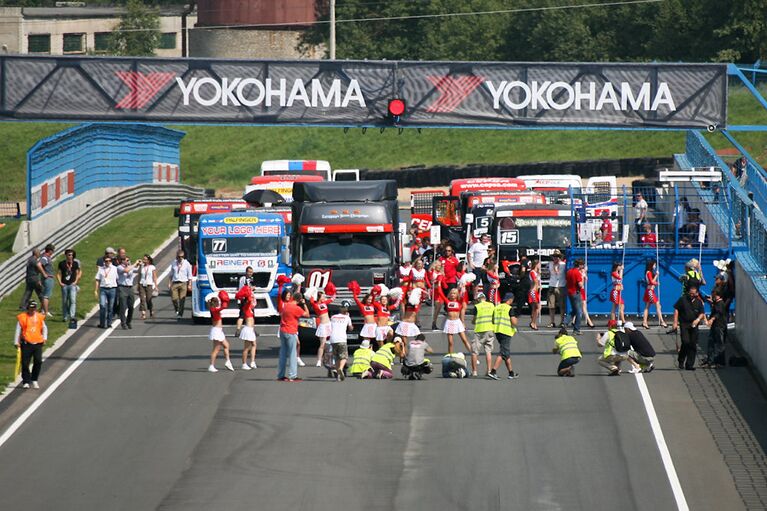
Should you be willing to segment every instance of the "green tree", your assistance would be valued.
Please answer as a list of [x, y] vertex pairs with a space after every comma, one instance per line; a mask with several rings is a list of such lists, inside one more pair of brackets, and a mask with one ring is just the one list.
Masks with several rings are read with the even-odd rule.
[[160, 44], [160, 20], [158, 11], [147, 7], [138, 0], [128, 0], [125, 13], [121, 16], [121, 20], [110, 37], [110, 53], [122, 56], [153, 56], [155, 50]]

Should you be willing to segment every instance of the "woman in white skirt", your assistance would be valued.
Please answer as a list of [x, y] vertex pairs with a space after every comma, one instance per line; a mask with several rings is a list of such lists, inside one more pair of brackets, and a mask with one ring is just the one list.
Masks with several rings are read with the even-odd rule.
[[229, 345], [222, 327], [222, 320], [221, 311], [227, 308], [229, 304], [229, 298], [227, 293], [222, 290], [217, 296], [211, 293], [207, 301], [211, 316], [212, 325], [210, 330], [209, 337], [213, 344], [208, 371], [213, 373], [218, 371], [215, 366], [215, 362], [219, 351], [223, 348], [225, 359], [225, 367], [230, 370], [235, 371], [230, 360]]
[[[255, 301], [251, 287], [246, 284], [236, 293], [235, 298], [241, 301], [241, 307], [243, 312], [244, 322], [244, 326], [240, 329], [239, 338], [243, 341], [242, 364], [242, 370], [248, 370], [257, 368], [256, 361], [256, 351], [257, 337], [254, 326], [255, 325], [254, 312]], [[247, 361], [250, 357], [250, 363]]]
[[464, 345], [468, 351], [472, 351], [465, 333], [465, 327], [463, 321], [461, 321], [461, 313], [466, 309], [466, 303], [460, 297], [460, 293], [458, 288], [452, 288], [447, 295], [447, 300], [445, 306], [447, 314], [447, 318], [442, 332], [447, 335], [448, 345], [448, 353], [453, 353], [453, 336], [458, 334]]
[[324, 292], [315, 288], [311, 288], [305, 292], [305, 297], [309, 299], [310, 304], [316, 316], [316, 321], [317, 327], [314, 335], [319, 339], [319, 346], [317, 356], [316, 367], [321, 367], [326, 342], [329, 342], [332, 329], [329, 313], [329, 305], [333, 300], [327, 297]]
[[369, 293], [360, 301], [358, 297], [360, 293], [359, 284], [355, 281], [351, 281], [348, 286], [352, 292], [355, 301], [363, 318], [363, 326], [360, 332], [360, 339], [367, 340], [372, 344], [376, 337], [377, 325], [375, 313], [376, 312], [373, 295]]
[[392, 311], [396, 310], [399, 306], [399, 301], [395, 300], [391, 305], [389, 302], [389, 297], [385, 295], [380, 297], [378, 302], [374, 302], [374, 306], [376, 311], [376, 320], [377, 324], [376, 331], [376, 340], [379, 347], [383, 345], [387, 340], [390, 332], [394, 332], [389, 324]]
[[396, 328], [395, 333], [403, 338], [404, 345], [407, 346], [408, 338], [413, 338], [421, 333], [419, 328], [416, 324], [416, 319], [422, 303], [422, 297], [423, 289], [416, 287], [410, 290], [408, 298], [405, 305], [405, 312], [402, 319]]

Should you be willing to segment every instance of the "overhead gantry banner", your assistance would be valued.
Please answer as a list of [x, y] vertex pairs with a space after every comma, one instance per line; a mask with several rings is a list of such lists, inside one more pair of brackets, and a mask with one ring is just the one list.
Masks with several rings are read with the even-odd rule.
[[[230, 123], [280, 125], [429, 127], [434, 126], [496, 128], [525, 127], [723, 128], [726, 124], [727, 77], [725, 64], [635, 64], [342, 61], [273, 61], [27, 56], [1, 56], [0, 61], [0, 118], [76, 121], [112, 121], [121, 120], [172, 123]], [[404, 100], [404, 112], [396, 116], [388, 110], [391, 99]]]

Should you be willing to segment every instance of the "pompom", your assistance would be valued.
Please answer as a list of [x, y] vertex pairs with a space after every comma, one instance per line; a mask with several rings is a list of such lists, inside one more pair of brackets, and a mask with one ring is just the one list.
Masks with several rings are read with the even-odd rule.
[[297, 285], [301, 285], [305, 280], [304, 276], [299, 273], [295, 273], [292, 277], [291, 282]]
[[328, 296], [330, 297], [335, 296], [337, 291], [336, 287], [332, 282], [328, 282], [324, 289], [324, 293]]
[[354, 280], [351, 280], [347, 285], [348, 289], [349, 289], [353, 296], [357, 296], [361, 293], [361, 288], [358, 282]]
[[388, 294], [389, 298], [393, 299], [394, 300], [398, 300], [402, 297], [403, 293], [403, 291], [401, 287], [396, 287], [391, 289], [390, 289]]
[[319, 291], [317, 287], [309, 287], [304, 293], [304, 297], [308, 300], [315, 300], [317, 299], [318, 291]]
[[291, 283], [291, 278], [286, 275], [279, 275], [276, 280], [278, 285], [283, 285]]
[[388, 295], [389, 291], [389, 289], [386, 285], [382, 284], [377, 284], [379, 285], [374, 286], [378, 288], [378, 292], [377, 294], [381, 296], [386, 295]]
[[421, 300], [422, 289], [420, 288], [414, 288], [410, 293], [408, 300], [409, 303], [414, 306], [420, 304]]
[[477, 275], [472, 272], [468, 272], [463, 274], [460, 279], [460, 284], [465, 286], [466, 285], [476, 280], [476, 276]]

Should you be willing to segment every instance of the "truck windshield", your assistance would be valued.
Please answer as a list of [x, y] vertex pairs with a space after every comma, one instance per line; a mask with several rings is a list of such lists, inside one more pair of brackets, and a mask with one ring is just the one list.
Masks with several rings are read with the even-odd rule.
[[279, 252], [280, 239], [276, 237], [234, 237], [230, 238], [223, 237], [219, 238], [203, 238], [202, 243], [203, 253], [207, 255], [241, 255], [245, 254], [254, 255], [275, 255]]
[[308, 266], [384, 266], [392, 264], [391, 234], [317, 234], [317, 235], [302, 235], [299, 258], [300, 264]]
[[494, 234], [498, 237], [497, 243], [503, 252], [504, 248], [512, 249], [520, 247], [538, 247], [537, 224], [539, 220], [543, 222], [543, 239], [540, 245], [544, 248], [553, 248], [564, 249], [570, 245], [570, 219], [558, 218], [547, 218], [537, 219], [528, 217], [523, 219], [503, 218], [498, 220]]

